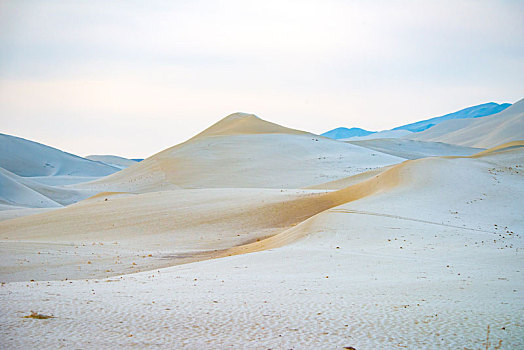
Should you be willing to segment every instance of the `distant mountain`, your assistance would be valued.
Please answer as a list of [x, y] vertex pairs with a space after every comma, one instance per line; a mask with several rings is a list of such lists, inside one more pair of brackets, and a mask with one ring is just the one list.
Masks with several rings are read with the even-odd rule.
[[112, 174], [120, 170], [109, 165], [89, 160], [42, 144], [17, 137], [4, 134], [0, 134], [0, 166], [6, 170], [16, 175], [26, 177], [51, 176], [64, 175], [98, 177]]
[[508, 142], [524, 140], [524, 98], [497, 114], [475, 119], [449, 120], [442, 123], [422, 132], [410, 134], [404, 138], [415, 140], [441, 142], [465, 146], [474, 147], [491, 148]]
[[369, 131], [359, 128], [350, 128], [341, 127], [334, 129], [324, 133], [320, 135], [326, 137], [333, 139], [343, 139], [358, 136], [366, 136], [374, 133], [376, 132]]
[[423, 131], [446, 120], [473, 118], [478, 118], [498, 113], [512, 105], [509, 103], [498, 104], [493, 102], [483, 104], [466, 108], [446, 115], [425, 120], [401, 126], [397, 127], [391, 130], [408, 130], [414, 132], [418, 132]]

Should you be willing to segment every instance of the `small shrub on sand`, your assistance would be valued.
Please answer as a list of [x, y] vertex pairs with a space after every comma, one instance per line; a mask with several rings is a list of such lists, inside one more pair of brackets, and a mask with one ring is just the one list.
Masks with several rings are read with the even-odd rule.
[[31, 311], [31, 314], [29, 315], [23, 316], [23, 318], [41, 319], [45, 319], [54, 318], [54, 316], [45, 315], [37, 313], [38, 312]]

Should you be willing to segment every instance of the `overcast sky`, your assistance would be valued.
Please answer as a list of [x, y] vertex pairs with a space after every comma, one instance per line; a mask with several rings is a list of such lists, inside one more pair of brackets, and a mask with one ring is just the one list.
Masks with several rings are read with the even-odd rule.
[[185, 140], [230, 113], [244, 111], [286, 126], [318, 133], [340, 126], [380, 130], [452, 112], [465, 107], [486, 102], [514, 102], [524, 97], [524, 1], [390, 1], [123, 1], [0, 1], [0, 132], [27, 138], [83, 156], [90, 154], [114, 154], [132, 158], [148, 156]]

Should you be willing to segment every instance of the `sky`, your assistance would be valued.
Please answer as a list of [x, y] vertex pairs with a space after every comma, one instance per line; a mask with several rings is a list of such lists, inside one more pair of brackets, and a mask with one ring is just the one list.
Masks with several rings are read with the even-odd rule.
[[440, 115], [485, 102], [515, 102], [524, 97], [524, 0], [485, 1], [479, 0], [397, 1], [393, 0], [251, 1], [48, 1], [0, 0], [0, 132], [34, 140], [78, 155], [113, 154], [131, 158], [143, 158], [184, 141], [229, 114], [240, 111], [289, 127], [319, 133], [341, 126], [381, 130]]

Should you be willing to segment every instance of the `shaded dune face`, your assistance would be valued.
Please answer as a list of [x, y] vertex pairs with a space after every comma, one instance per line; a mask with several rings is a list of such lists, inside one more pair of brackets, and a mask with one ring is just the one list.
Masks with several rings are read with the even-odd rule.
[[0, 133], [0, 166], [10, 172], [19, 176], [29, 177], [46, 176], [105, 176], [116, 172], [120, 169], [102, 163], [96, 162], [35, 142], [21, 138], [3, 134]]

